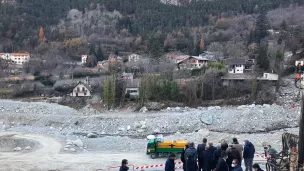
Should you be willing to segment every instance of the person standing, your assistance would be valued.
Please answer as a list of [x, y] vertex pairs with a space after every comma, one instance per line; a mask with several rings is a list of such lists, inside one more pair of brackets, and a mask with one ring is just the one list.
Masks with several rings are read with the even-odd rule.
[[211, 171], [212, 167], [212, 152], [210, 151], [210, 147], [206, 146], [205, 150], [201, 152], [199, 163], [201, 169], [202, 168], [203, 171]]
[[239, 152], [236, 148], [236, 147], [232, 145], [230, 152], [230, 154], [233, 160], [237, 160], [238, 164], [241, 165], [239, 161], [243, 160], [242, 159], [242, 158]]
[[228, 144], [226, 143], [224, 143], [222, 144], [221, 145], [214, 153], [213, 156], [213, 167], [214, 169], [217, 165], [220, 158], [221, 158], [222, 152], [226, 152], [227, 148], [228, 148]]
[[128, 163], [128, 160], [127, 159], [123, 159], [121, 163], [121, 165], [119, 171], [128, 171], [129, 169], [128, 165], [127, 167]]
[[185, 155], [186, 167], [187, 171], [196, 171], [198, 170], [197, 161], [196, 163], [197, 155], [197, 150], [193, 147], [195, 147], [195, 145], [192, 141], [189, 145], [189, 148], [185, 151]]
[[215, 171], [229, 171], [229, 168], [226, 162], [226, 161], [228, 157], [227, 153], [226, 151], [222, 151], [221, 156], [219, 159], [215, 169]]
[[210, 142], [207, 144], [209, 145], [209, 149], [212, 153], [213, 154], [216, 150], [217, 148], [213, 146], [213, 144], [214, 143]]
[[241, 166], [243, 155], [243, 151], [244, 149], [242, 144], [239, 144], [238, 140], [236, 139], [238, 138], [233, 138], [233, 147], [235, 147], [238, 151], [240, 155], [241, 159], [242, 160], [239, 160]]
[[173, 153], [171, 153], [168, 158], [165, 164], [165, 171], [175, 171], [175, 163], [174, 162], [175, 158], [175, 154]]
[[203, 143], [202, 144], [198, 144], [197, 149], [198, 156], [203, 150], [204, 152], [206, 145], [207, 147], [207, 139], [205, 138], [203, 138]]
[[246, 171], [252, 171], [253, 157], [254, 159], [255, 148], [253, 144], [248, 140], [244, 140], [244, 145], [245, 143], [244, 148], [243, 156], [244, 160], [246, 169]]
[[189, 144], [188, 142], [185, 146], [185, 147], [182, 151], [181, 156], [181, 160], [183, 164], [183, 170], [186, 171], [186, 164], [185, 155], [185, 151], [189, 148]]
[[236, 159], [234, 159], [232, 163], [232, 165], [233, 171], [243, 171], [243, 170], [240, 164], [239, 165], [239, 161]]
[[205, 148], [207, 145], [207, 139], [205, 138], [203, 138], [203, 143], [202, 144], [198, 144], [197, 149], [197, 153], [198, 157], [197, 155], [199, 162], [199, 171], [203, 170], [202, 169], [201, 164], [200, 166], [201, 161], [200, 163], [201, 158], [200, 160], [201, 153], [205, 150]]

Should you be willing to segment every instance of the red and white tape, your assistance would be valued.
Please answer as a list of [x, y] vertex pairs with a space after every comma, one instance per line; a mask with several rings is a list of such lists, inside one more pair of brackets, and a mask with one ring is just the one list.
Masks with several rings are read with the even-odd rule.
[[[150, 165], [142, 166], [134, 167], [135, 170], [142, 169], [155, 168], [159, 167], [163, 167], [166, 165], [164, 164], [153, 164], [155, 165]], [[175, 162], [176, 165], [180, 165], [183, 163], [181, 162]]]
[[[154, 164], [152, 165], [140, 166], [134, 167], [134, 170], [144, 169], [155, 168], [161, 167], [165, 167], [165, 164]], [[263, 155], [259, 154], [256, 153], [255, 156], [258, 157], [262, 158], [263, 159], [267, 159], [267, 157]], [[184, 163], [181, 162], [175, 162], [176, 165], [180, 165]], [[175, 169], [182, 169], [182, 166], [178, 166], [180, 167], [176, 167]], [[197, 161], [198, 163], [198, 160]]]

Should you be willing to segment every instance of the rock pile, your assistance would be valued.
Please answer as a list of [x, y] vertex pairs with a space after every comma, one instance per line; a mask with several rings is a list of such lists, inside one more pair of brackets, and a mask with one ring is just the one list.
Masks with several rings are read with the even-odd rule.
[[84, 146], [83, 142], [79, 139], [78, 139], [74, 141], [68, 139], [67, 141], [66, 139], [66, 145], [64, 147], [64, 151], [69, 152], [76, 152], [82, 150], [82, 151], [86, 151], [87, 147], [85, 146]]

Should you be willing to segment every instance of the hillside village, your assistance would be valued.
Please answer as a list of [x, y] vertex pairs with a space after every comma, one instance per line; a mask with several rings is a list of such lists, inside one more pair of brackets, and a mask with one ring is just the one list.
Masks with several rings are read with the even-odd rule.
[[[298, 139], [301, 116], [301, 106], [300, 89], [304, 68], [304, 0], [296, 0], [132, 0], [0, 0], [0, 149], [1, 155], [0, 170], [8, 171], [13, 170], [66, 170], [79, 171], [106, 170], [118, 170], [123, 159], [128, 159], [131, 171], [163, 171], [166, 158], [158, 157], [156, 139], [148, 141], [148, 137], [163, 137], [172, 151], [176, 139], [183, 143], [192, 142], [196, 145], [202, 143], [203, 138], [207, 138], [210, 146], [231, 145], [232, 138], [237, 138], [241, 144], [244, 139], [250, 141], [255, 147], [253, 162], [257, 162], [264, 170], [266, 162], [272, 164], [278, 160], [266, 160], [265, 147], [270, 145], [279, 152], [292, 144], [292, 151]], [[176, 159], [177, 170], [182, 170], [181, 161]], [[281, 152], [282, 160], [292, 161], [285, 158], [286, 152]], [[156, 152], [150, 155], [152, 145]], [[274, 171], [280, 166], [276, 163]]]

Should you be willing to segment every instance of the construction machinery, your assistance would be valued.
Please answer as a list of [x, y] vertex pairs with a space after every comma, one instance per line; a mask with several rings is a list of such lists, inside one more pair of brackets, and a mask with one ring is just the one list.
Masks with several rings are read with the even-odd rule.
[[167, 155], [171, 153], [175, 153], [177, 156], [181, 154], [185, 146], [188, 142], [185, 140], [164, 140], [163, 138], [159, 138], [153, 137], [155, 138], [150, 138], [147, 144], [147, 149], [146, 154], [151, 156], [152, 159], [154, 159], [162, 155]]

